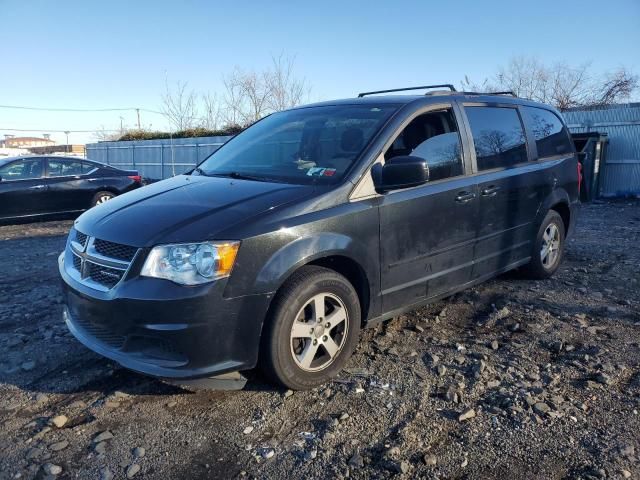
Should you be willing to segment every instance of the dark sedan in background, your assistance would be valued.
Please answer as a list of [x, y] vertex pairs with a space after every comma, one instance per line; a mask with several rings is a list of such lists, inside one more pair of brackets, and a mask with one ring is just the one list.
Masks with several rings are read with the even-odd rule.
[[141, 186], [142, 181], [137, 171], [126, 171], [82, 158], [54, 156], [25, 156], [0, 159], [0, 222], [15, 219], [77, 213]]

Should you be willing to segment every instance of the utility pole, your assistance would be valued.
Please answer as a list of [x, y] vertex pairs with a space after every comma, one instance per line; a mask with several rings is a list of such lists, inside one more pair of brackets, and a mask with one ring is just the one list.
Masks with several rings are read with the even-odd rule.
[[66, 139], [65, 151], [68, 153], [69, 151], [69, 143], [68, 136], [70, 132], [71, 131], [65, 131]]
[[122, 116], [118, 117], [120, 118], [120, 134], [122, 137], [123, 133], [123, 120], [124, 120]]
[[137, 124], [138, 130], [141, 130], [140, 111], [140, 109], [138, 108], [136, 108], [137, 116]]

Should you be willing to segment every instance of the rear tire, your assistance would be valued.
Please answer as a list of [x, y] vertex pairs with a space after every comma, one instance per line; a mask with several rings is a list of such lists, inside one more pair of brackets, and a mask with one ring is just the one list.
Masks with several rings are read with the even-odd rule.
[[359, 339], [361, 312], [358, 296], [353, 286], [346, 278], [332, 270], [317, 266], [304, 266], [294, 273], [280, 289], [273, 303], [270, 315], [266, 322], [261, 341], [260, 358], [261, 369], [271, 380], [291, 389], [298, 390], [311, 389], [328, 381], [340, 372], [350, 357]]
[[98, 191], [94, 196], [92, 200], [91, 207], [95, 207], [95, 206], [106, 202], [110, 200], [116, 196], [114, 193], [107, 191]]
[[537, 233], [534, 243], [531, 260], [523, 269], [524, 276], [534, 279], [545, 279], [551, 277], [559, 267], [562, 261], [564, 255], [565, 233], [564, 223], [561, 216], [555, 210], [550, 210], [545, 217]]

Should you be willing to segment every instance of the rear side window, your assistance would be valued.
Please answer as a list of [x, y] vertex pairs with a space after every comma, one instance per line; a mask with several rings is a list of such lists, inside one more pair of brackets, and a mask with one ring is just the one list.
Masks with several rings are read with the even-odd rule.
[[98, 167], [95, 164], [87, 162], [82, 162], [82, 173], [85, 174], [90, 172], [96, 169]]
[[474, 142], [478, 169], [480, 171], [502, 167], [508, 167], [528, 160], [527, 155], [524, 130], [518, 113], [515, 108], [497, 107], [479, 107], [472, 106], [465, 109], [470, 125]]
[[522, 107], [524, 120], [533, 134], [536, 142], [538, 157], [540, 158], [571, 153], [573, 150], [570, 139], [565, 127], [557, 116], [552, 112], [544, 109], [533, 107]]
[[58, 159], [48, 159], [48, 176], [50, 177], [73, 176], [82, 174], [82, 162], [78, 160], [78, 161]]

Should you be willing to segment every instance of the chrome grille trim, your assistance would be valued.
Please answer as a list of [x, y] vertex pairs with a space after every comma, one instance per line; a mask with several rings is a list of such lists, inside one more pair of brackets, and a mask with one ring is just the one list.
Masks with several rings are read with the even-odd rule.
[[[96, 251], [94, 246], [96, 238], [85, 235], [75, 230], [75, 235], [71, 235], [68, 245], [69, 262], [65, 263], [65, 268], [68, 274], [77, 281], [93, 289], [105, 292], [111, 290], [125, 278], [139, 252], [139, 248], [103, 241], [103, 244], [111, 244], [115, 250], [135, 250], [130, 261], [105, 256]], [[84, 243], [76, 240], [82, 240], [84, 235]]]

